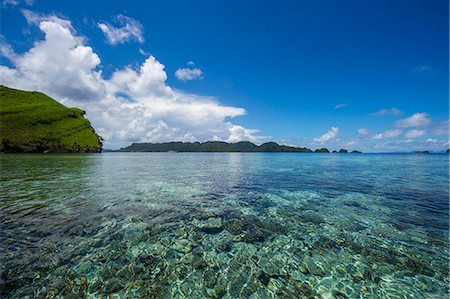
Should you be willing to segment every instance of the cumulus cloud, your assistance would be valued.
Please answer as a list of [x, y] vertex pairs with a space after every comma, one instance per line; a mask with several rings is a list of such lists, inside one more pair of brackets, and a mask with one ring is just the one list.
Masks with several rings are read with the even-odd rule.
[[424, 127], [428, 126], [431, 122], [431, 119], [429, 118], [427, 113], [415, 113], [415, 114], [407, 118], [402, 119], [397, 121], [394, 125], [398, 128], [409, 128], [413, 127], [417, 128]]
[[245, 109], [220, 104], [216, 98], [186, 93], [172, 88], [166, 83], [167, 75], [162, 64], [154, 56], [148, 56], [138, 69], [129, 66], [116, 70], [108, 80], [102, 75], [100, 58], [86, 42], [85, 38], [78, 36], [70, 21], [54, 16], [42, 16], [28, 13], [28, 22], [36, 23], [44, 34], [44, 38], [34, 43], [32, 48], [22, 54], [8, 55], [14, 67], [0, 66], [0, 83], [15, 88], [42, 91], [66, 105], [84, 109], [96, 130], [108, 143], [113, 145], [122, 142], [150, 142], [177, 140], [189, 141], [210, 139], [213, 135], [232, 140], [243, 139], [254, 140], [256, 131], [244, 128], [231, 123], [229, 119], [246, 114]]
[[200, 69], [196, 68], [192, 69], [186, 68], [181, 68], [177, 70], [176, 70], [175, 74], [176, 78], [180, 80], [181, 81], [187, 81], [194, 80], [200, 78], [201, 78], [202, 72]]
[[342, 108], [346, 107], [348, 105], [344, 103], [340, 103], [340, 104], [335, 105], [334, 109], [336, 110]]
[[400, 110], [394, 107], [390, 108], [388, 108], [382, 109], [378, 111], [373, 113], [373, 115], [378, 116], [383, 116], [388, 115], [397, 116], [402, 114], [403, 112]]
[[371, 137], [374, 139], [375, 139], [394, 138], [400, 136], [402, 132], [402, 131], [397, 129], [395, 130], [388, 130], [382, 133], [375, 134]]
[[175, 75], [176, 78], [181, 81], [189, 81], [197, 79], [202, 79], [202, 73], [201, 69], [197, 68], [194, 68], [195, 65], [193, 61], [188, 61], [187, 64], [188, 68], [180, 68], [176, 70]]
[[424, 135], [425, 135], [426, 131], [427, 130], [423, 130], [414, 129], [410, 130], [405, 133], [405, 137], [408, 138], [415, 138], [420, 137]]
[[233, 142], [231, 143], [238, 142], [244, 140], [253, 142], [258, 143], [258, 141], [262, 138], [254, 135], [258, 133], [258, 130], [245, 128], [239, 125], [235, 125], [229, 124], [228, 133], [229, 131], [229, 136], [227, 140], [225, 141], [229, 142]]
[[316, 143], [324, 143], [331, 140], [336, 139], [339, 135], [339, 129], [336, 127], [331, 127], [329, 131], [321, 136], [317, 138], [314, 138], [313, 142]]
[[370, 134], [368, 129], [366, 128], [361, 128], [357, 130], [358, 135], [362, 137], [365, 137], [369, 135]]
[[100, 62], [98, 55], [93, 52], [92, 48], [83, 45], [84, 39], [80, 37], [73, 35], [74, 30], [68, 21], [56, 17], [50, 18], [42, 18], [25, 10], [24, 14], [30, 23], [38, 22], [40, 30], [44, 32], [45, 36], [44, 40], [35, 42], [33, 48], [21, 55], [14, 54], [7, 57], [14, 64], [15, 68], [9, 68], [4, 66], [0, 66], [1, 80], [7, 85], [19, 86], [26, 89], [45, 90], [50, 90], [55, 94], [63, 98], [76, 98], [80, 100], [85, 100], [90, 98], [97, 94], [99, 90], [103, 90], [103, 83], [100, 77], [101, 73], [96, 69]]
[[97, 25], [105, 35], [107, 42], [113, 45], [134, 41], [141, 43], [145, 42], [143, 35], [143, 28], [142, 24], [135, 19], [127, 16], [119, 15], [114, 18], [115, 23], [116, 23], [121, 27], [116, 27], [110, 23], [104, 22], [105, 23], [99, 22]]

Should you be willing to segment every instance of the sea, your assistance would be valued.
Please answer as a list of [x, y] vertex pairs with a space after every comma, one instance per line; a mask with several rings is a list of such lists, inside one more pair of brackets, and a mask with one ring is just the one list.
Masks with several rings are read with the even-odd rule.
[[449, 298], [449, 154], [336, 154], [292, 153], [113, 153], [95, 154], [0, 154], [0, 298], [331, 298]]

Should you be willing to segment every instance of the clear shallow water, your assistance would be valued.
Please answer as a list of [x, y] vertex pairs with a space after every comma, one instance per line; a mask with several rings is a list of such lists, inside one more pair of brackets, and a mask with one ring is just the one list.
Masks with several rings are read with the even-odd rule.
[[0, 293], [2, 298], [38, 297], [91, 298], [344, 298], [447, 298], [449, 278], [448, 237], [449, 198], [448, 155], [358, 155], [233, 153], [221, 154], [107, 153], [88, 155], [0, 155], [1, 169], [0, 228]]

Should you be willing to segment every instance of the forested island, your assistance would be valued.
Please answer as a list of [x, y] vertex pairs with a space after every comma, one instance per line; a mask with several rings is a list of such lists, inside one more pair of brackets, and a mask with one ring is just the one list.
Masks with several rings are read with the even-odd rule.
[[[178, 142], [156, 143], [134, 143], [127, 147], [119, 149], [115, 152], [281, 152], [320, 153], [330, 153], [329, 149], [323, 148], [314, 150], [304, 147], [297, 147], [284, 145], [280, 145], [274, 142], [269, 142], [258, 145], [248, 141], [243, 141], [235, 143], [229, 143], [221, 141], [208, 141], [206, 142]], [[338, 153], [348, 153], [347, 149], [341, 149]], [[361, 153], [356, 150], [351, 153]]]

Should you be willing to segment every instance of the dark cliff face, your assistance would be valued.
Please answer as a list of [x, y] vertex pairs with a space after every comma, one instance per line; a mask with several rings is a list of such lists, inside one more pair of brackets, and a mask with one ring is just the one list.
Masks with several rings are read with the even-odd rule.
[[84, 118], [85, 111], [77, 108], [68, 108], [42, 93], [38, 92], [31, 92], [13, 89], [0, 85], [0, 152], [37, 152], [100, 152], [102, 148], [101, 137], [96, 134], [93, 128], [88, 120]]

